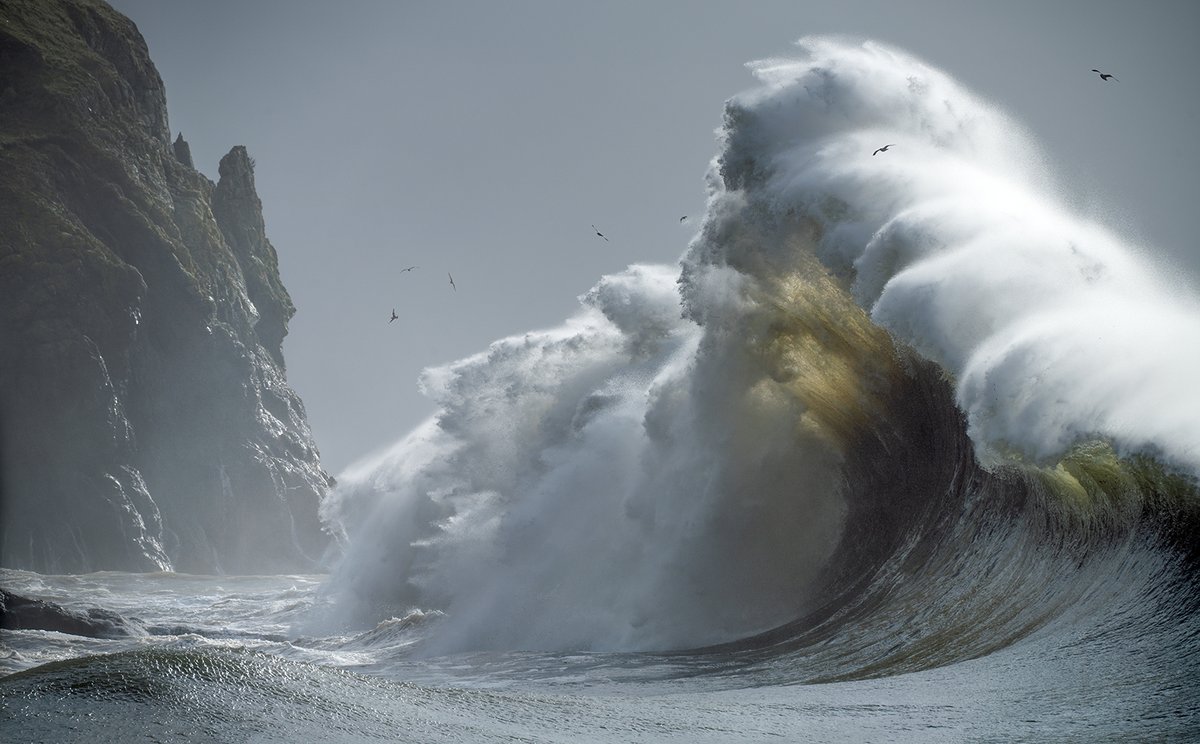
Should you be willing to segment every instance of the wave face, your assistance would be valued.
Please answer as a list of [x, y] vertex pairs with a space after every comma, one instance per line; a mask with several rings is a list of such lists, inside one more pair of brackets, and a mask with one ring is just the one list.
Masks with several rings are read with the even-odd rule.
[[347, 553], [328, 586], [344, 613], [335, 622], [374, 622], [415, 608], [443, 612], [429, 625], [424, 654], [470, 650], [704, 650], [700, 657], [766, 663], [781, 681], [868, 678], [975, 658], [1089, 617], [1092, 629], [1120, 619], [1131, 636], [1178, 644], [1162, 618], [1193, 619], [1197, 474], [1200, 473], [1200, 314], [1193, 299], [1170, 292], [1126, 244], [1102, 227], [1070, 214], [1054, 198], [1037, 149], [1015, 123], [924, 62], [879, 44], [803, 38], [793, 59], [771, 59], [751, 64], [758, 88], [728, 101], [702, 227], [677, 266], [636, 266], [602, 278], [564, 326], [496, 341], [486, 352], [424, 373], [422, 385], [439, 412], [387, 453], [344, 473], [324, 512], [345, 539]]

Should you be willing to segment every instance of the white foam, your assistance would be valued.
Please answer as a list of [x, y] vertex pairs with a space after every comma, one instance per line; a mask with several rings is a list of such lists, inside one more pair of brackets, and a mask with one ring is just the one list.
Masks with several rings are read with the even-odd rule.
[[[733, 199], [741, 209], [722, 211], [720, 220], [780, 221], [765, 239], [784, 246], [788, 215], [810, 217], [822, 231], [817, 251], [828, 266], [853, 277], [853, 292], [875, 321], [951, 373], [979, 453], [985, 461], [1013, 452], [1040, 461], [1054, 460], [1080, 439], [1097, 436], [1113, 442], [1122, 453], [1151, 452], [1200, 473], [1200, 315], [1193, 300], [1173, 296], [1121, 239], [1106, 228], [1077, 217], [1058, 204], [1036, 148], [1019, 125], [969, 93], [943, 73], [902, 52], [878, 44], [802, 38], [797, 58], [751, 65], [763, 87], [733, 99], [721, 162], [732, 175], [754, 174], [717, 191], [716, 200]], [[888, 152], [872, 155], [875, 147], [897, 142]]]
[[483, 648], [657, 649], [728, 640], [793, 618], [806, 607], [811, 582], [837, 543], [845, 511], [836, 450], [796, 425], [804, 408], [778, 385], [749, 341], [767, 334], [779, 311], [763, 298], [777, 278], [808, 269], [811, 249], [880, 326], [948, 371], [983, 461], [1015, 455], [1049, 461], [1083, 438], [1101, 436], [1125, 452], [1148, 451], [1200, 473], [1200, 316], [1192, 299], [1167, 296], [1161, 283], [1111, 231], [1070, 214], [1055, 199], [1039, 153], [1021, 127], [929, 65], [880, 44], [818, 38], [800, 40], [796, 57], [751, 64], [762, 86], [729, 101], [720, 157], [712, 165], [707, 217], [677, 270], [640, 265], [601, 280], [583, 299], [581, 312], [560, 327], [499, 340], [481, 354], [425, 372], [421, 386], [439, 407], [438, 414], [389, 452], [342, 475], [324, 514], [351, 542], [333, 584], [341, 607], [386, 602], [380, 618], [415, 607], [442, 609], [429, 649], [433, 652]]
[[635, 266], [602, 281], [581, 299], [585, 309], [563, 327], [496, 341], [487, 352], [424, 374], [424, 389], [441, 407], [435, 419], [374, 463], [339, 477], [341, 484], [326, 510], [351, 536], [349, 552], [333, 584], [349, 590], [339, 606], [388, 594], [395, 604], [444, 609], [427, 648], [432, 652], [479, 648], [667, 648], [723, 640], [774, 625], [795, 615], [805, 600], [803, 589], [832, 547], [842, 517], [831, 462], [796, 454], [795, 409], [765, 407], [747, 398], [747, 390], [764, 374], [727, 348], [700, 349], [701, 329], [681, 316], [674, 268]]

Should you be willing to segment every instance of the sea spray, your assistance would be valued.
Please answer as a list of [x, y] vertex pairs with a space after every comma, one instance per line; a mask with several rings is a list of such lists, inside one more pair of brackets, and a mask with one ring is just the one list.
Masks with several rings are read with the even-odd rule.
[[[778, 251], [800, 229], [812, 235], [810, 249], [839, 276], [875, 322], [957, 379], [956, 394], [981, 457], [991, 463], [1010, 455], [1051, 464], [1075, 444], [1092, 437], [1110, 441], [1122, 455], [1149, 451], [1194, 474], [1200, 470], [1200, 397], [1192, 381], [1200, 378], [1200, 346], [1185, 341], [1200, 338], [1200, 317], [1195, 300], [1170, 291], [1118, 238], [1102, 227], [1071, 215], [1056, 201], [1036, 148], [1018, 126], [959, 87], [942, 72], [878, 43], [849, 44], [825, 38], [801, 39], [799, 58], [750, 65], [764, 86], [729, 101], [713, 202], [725, 202], [714, 210], [722, 221], [756, 221], [773, 228], [760, 251]], [[685, 263], [735, 263], [744, 248], [720, 242], [685, 256]], [[776, 271], [792, 271], [795, 264], [780, 254]], [[887, 153], [871, 154], [878, 145], [895, 142]]]
[[[837, 498], [836, 461], [825, 443], [796, 425], [803, 407], [780, 392], [761, 367], [753, 343], [700, 345], [700, 327], [680, 317], [675, 271], [662, 267], [636, 266], [603, 281], [583, 298], [586, 310], [562, 328], [499, 341], [487, 353], [426, 373], [422, 385], [443, 406], [439, 416], [378, 463], [343, 476], [340, 497], [328, 504], [328, 514], [345, 526], [352, 511], [366, 516], [361, 525], [349, 527], [350, 549], [335, 584], [353, 587], [351, 596], [377, 613], [404, 605], [446, 608], [437, 648], [671, 648], [711, 642], [773, 627], [803, 610], [806, 585], [812, 581], [839, 534], [842, 506]], [[789, 498], [774, 498], [778, 487], [788, 488]], [[377, 500], [375, 506], [360, 511], [361, 500]]]
[[[1195, 499], [1189, 477], [1200, 471], [1200, 346], [1200, 315], [1191, 299], [1166, 295], [1158, 278], [1111, 232], [1068, 214], [1056, 201], [1039, 153], [1019, 126], [932, 67], [883, 45], [812, 37], [800, 41], [797, 56], [750, 65], [762, 86], [728, 101], [719, 154], [709, 171], [708, 213], [678, 268], [639, 266], [603, 279], [582, 299], [583, 310], [561, 327], [503, 339], [482, 354], [426, 372], [421, 383], [440, 411], [389, 452], [346, 473], [324, 514], [347, 538], [347, 554], [329, 585], [344, 620], [370, 624], [420, 607], [446, 613], [429, 631], [428, 654], [471, 649], [675, 649], [751, 638], [777, 627], [794, 634], [856, 607], [879, 607], [892, 588], [879, 577], [908, 571], [914, 556], [963, 556], [974, 535], [994, 535], [973, 550], [992, 562], [1032, 555], [1046, 521], [1042, 505], [1115, 503], [1136, 519], [1163, 472], [1176, 499]], [[987, 623], [986, 570], [969, 602], [946, 616], [932, 660], [950, 660], [1016, 641], [1054, 613], [998, 617], [1001, 640], [947, 634]], [[922, 563], [931, 580], [906, 590], [919, 599], [953, 576], [946, 564]], [[1104, 446], [1122, 476], [1105, 481], [1103, 463], [1079, 452]], [[1083, 567], [1097, 548], [1085, 540], [1066, 540]], [[894, 606], [863, 621], [883, 628], [898, 617]], [[1134, 484], [1113, 501], [1105, 484]], [[1047, 548], [1041, 559], [1059, 561], [1061, 549]], [[1142, 543], [1120, 529], [1128, 551]]]

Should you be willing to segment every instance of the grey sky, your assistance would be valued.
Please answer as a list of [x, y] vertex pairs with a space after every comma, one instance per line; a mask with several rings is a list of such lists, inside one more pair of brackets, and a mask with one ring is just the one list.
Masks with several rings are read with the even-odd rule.
[[[172, 128], [189, 140], [198, 169], [214, 177], [218, 158], [236, 144], [245, 144], [255, 160], [268, 231], [298, 311], [284, 346], [292, 384], [304, 398], [326, 467], [335, 473], [359, 457], [391, 443], [433, 410], [415, 387], [420, 369], [482, 350], [497, 337], [558, 324], [599, 277], [634, 262], [674, 262], [692, 234], [677, 218], [686, 213], [697, 223], [703, 209], [703, 182], [724, 100], [753, 83], [743, 62], [789, 52], [793, 40], [807, 34], [839, 33], [878, 39], [921, 56], [1022, 121], [1042, 146], [1062, 186], [1062, 199], [1127, 236], [1198, 286], [1200, 255], [1193, 228], [1200, 175], [1200, 99], [1193, 76], [1200, 67], [1200, 4], [1192, 2], [785, 2], [459, 3], [113, 0], [138, 25], [165, 82]], [[1098, 81], [1093, 66], [1116, 74], [1120, 83]], [[593, 223], [612, 239], [604, 243], [590, 231]], [[393, 306], [402, 320], [387, 323]]]

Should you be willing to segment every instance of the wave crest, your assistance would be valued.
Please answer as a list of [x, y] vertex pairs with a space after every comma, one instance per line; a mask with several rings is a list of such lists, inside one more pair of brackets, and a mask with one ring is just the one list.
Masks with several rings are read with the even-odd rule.
[[[1071, 549], [1040, 548], [1043, 559], [1089, 565], [1099, 540], [1132, 539], [1144, 510], [1165, 501], [1195, 511], [1195, 474], [1200, 472], [1200, 351], [1179, 341], [1200, 336], [1200, 316], [1191, 300], [1172, 298], [1116, 237], [1055, 205], [1036, 150], [1019, 127], [930, 66], [883, 45], [818, 38], [799, 41], [798, 58], [752, 64], [762, 87], [729, 101], [704, 222], [677, 269], [642, 265], [603, 279], [582, 298], [582, 311], [559, 328], [502, 339], [481, 354], [425, 372], [421, 384], [440, 411], [390, 452], [345, 474], [324, 513], [350, 540], [333, 586], [352, 613], [379, 620], [418, 606], [443, 611], [425, 647], [429, 653], [476, 649], [671, 649], [732, 642], [739, 653], [784, 643], [793, 650], [850, 621], [883, 629], [908, 607], [886, 597], [943, 598], [988, 578], [997, 560], [1059, 599], [1050, 613], [994, 615], [995, 638], [984, 643], [967, 630], [1003, 603], [987, 590], [955, 610], [957, 636], [933, 620], [912, 639], [944, 639], [919, 665], [969, 657], [1028, 635], [1078, 595], [1026, 560], [1028, 541], [1049, 546], [1063, 534], [1084, 535], [1062, 515], [1111, 514], [1116, 533], [1071, 541]], [[914, 662], [889, 664], [863, 650], [854, 664], [828, 667], [831, 676], [913, 668]]]

